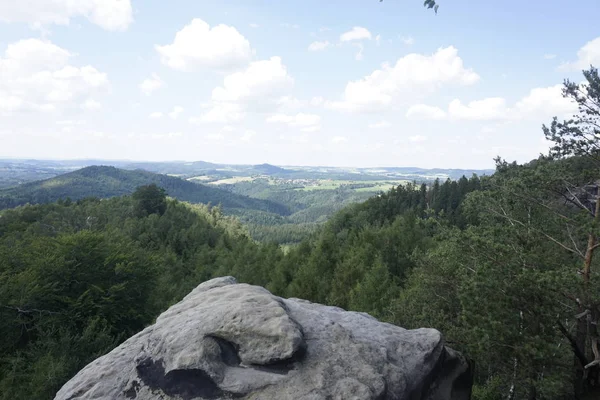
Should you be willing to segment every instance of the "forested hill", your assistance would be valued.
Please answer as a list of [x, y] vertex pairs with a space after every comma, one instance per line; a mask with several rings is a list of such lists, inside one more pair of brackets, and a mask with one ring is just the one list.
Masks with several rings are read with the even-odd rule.
[[210, 203], [215, 206], [219, 204], [225, 209], [246, 209], [264, 211], [286, 216], [290, 213], [286, 206], [272, 201], [252, 198], [216, 188], [190, 182], [180, 178], [139, 170], [130, 171], [108, 166], [92, 166], [45, 180], [27, 183], [16, 187], [0, 190], [0, 209], [11, 208], [28, 203], [33, 204], [39, 204], [48, 203], [67, 198], [77, 200], [88, 197], [106, 198], [130, 194], [139, 186], [151, 184], [155, 184], [165, 189], [169, 196], [192, 203]]
[[[221, 216], [218, 209], [166, 200], [156, 185], [139, 189], [130, 196], [20, 207], [0, 213], [0, 332], [5, 339], [0, 345], [0, 400], [51, 399], [57, 388], [94, 357], [104, 353], [151, 322], [156, 315], [201, 282], [214, 276], [233, 275], [240, 281], [264, 286], [277, 295], [300, 298], [363, 312], [407, 328], [432, 327], [442, 331], [447, 342], [473, 360], [476, 367], [474, 400], [506, 399], [505, 393], [516, 392], [514, 399], [560, 399], [573, 398], [574, 371], [572, 344], [577, 335], [575, 313], [587, 306], [576, 299], [587, 298], [591, 304], [598, 304], [597, 259], [591, 266], [593, 273], [584, 287], [581, 283], [582, 250], [599, 245], [589, 243], [591, 198], [584, 189], [600, 175], [584, 158], [556, 161], [543, 158], [524, 166], [498, 162], [497, 173], [490, 177], [437, 182], [430, 186], [401, 185], [364, 203], [350, 206], [337, 213], [312, 237], [287, 250], [251, 241], [235, 218]], [[580, 352], [584, 366], [594, 360]]]

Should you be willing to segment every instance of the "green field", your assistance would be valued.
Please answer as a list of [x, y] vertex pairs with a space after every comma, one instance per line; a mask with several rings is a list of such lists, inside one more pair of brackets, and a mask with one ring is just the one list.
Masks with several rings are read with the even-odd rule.
[[235, 184], [241, 182], [250, 182], [254, 180], [256, 178], [251, 177], [243, 176], [239, 177], [235, 177], [224, 179], [219, 180], [211, 182], [208, 183], [212, 185]]

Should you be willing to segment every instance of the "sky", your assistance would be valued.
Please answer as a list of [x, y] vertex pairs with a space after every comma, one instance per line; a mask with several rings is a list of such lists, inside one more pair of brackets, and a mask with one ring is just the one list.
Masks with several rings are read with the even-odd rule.
[[495, 156], [524, 163], [549, 149], [540, 128], [555, 116], [565, 118], [576, 112], [576, 107], [561, 95], [562, 80], [582, 81], [581, 70], [600, 63], [600, 31], [597, 27], [600, 1], [578, 2], [563, 0], [500, 1], [441, 0], [438, 14], [424, 8], [421, 0], [282, 0], [52, 0], [0, 0], [0, 157], [49, 159], [178, 160], [241, 164], [312, 165], [361, 167], [412, 166], [427, 168], [493, 168]]

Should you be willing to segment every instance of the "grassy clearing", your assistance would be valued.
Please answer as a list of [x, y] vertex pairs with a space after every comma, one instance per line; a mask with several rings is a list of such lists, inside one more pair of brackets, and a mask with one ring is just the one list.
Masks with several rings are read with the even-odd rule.
[[235, 184], [241, 182], [252, 181], [256, 178], [245, 176], [247, 177], [234, 177], [225, 179], [217, 180], [219, 181], [210, 182], [211, 185], [233, 184]]
[[399, 180], [385, 181], [381, 180], [365, 181], [337, 180], [321, 180], [313, 185], [308, 185], [302, 188], [298, 188], [297, 190], [302, 190], [306, 191], [315, 190], [333, 190], [345, 185], [371, 185], [367, 187], [360, 187], [353, 189], [359, 192], [373, 192], [386, 191], [398, 185], [410, 182], [406, 180]]
[[197, 176], [188, 178], [187, 180], [190, 181], [207, 181], [212, 179], [214, 179], [209, 176], [204, 175], [200, 176]]

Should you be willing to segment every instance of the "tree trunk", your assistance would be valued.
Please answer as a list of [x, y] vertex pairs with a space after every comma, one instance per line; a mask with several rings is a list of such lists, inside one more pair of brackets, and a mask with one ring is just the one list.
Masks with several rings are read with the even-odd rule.
[[583, 350], [586, 359], [593, 361], [588, 364], [583, 364], [579, 358], [575, 356], [575, 394], [577, 399], [596, 398], [591, 396], [597, 396], [600, 389], [600, 384], [599, 380], [600, 372], [600, 356], [597, 350], [598, 342], [597, 323], [598, 321], [597, 304], [593, 304], [589, 294], [589, 288], [591, 276], [591, 265], [597, 242], [597, 238], [595, 229], [600, 217], [600, 199], [596, 195], [596, 202], [594, 210], [594, 225], [588, 237], [588, 241], [584, 261], [583, 272], [584, 294], [579, 309], [580, 316], [577, 320], [576, 342], [578, 347]]

